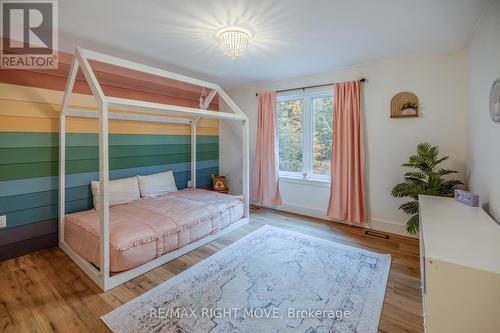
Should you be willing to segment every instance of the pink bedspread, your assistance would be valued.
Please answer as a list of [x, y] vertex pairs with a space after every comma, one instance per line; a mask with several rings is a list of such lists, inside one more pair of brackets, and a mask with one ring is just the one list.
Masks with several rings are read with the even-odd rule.
[[[155, 198], [141, 199], [125, 204], [110, 207], [110, 271], [115, 272], [127, 270], [140, 265], [164, 254], [179, 248], [215, 232], [242, 218], [244, 211], [243, 201], [241, 197], [196, 189], [185, 189]], [[65, 220], [65, 240], [77, 253], [99, 267], [100, 258], [99, 239], [100, 235], [99, 212], [94, 209], [66, 215]]]

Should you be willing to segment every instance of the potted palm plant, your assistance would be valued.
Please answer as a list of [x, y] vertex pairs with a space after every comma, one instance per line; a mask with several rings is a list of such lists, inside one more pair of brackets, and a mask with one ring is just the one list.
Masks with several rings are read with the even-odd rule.
[[405, 213], [411, 216], [406, 225], [406, 230], [411, 234], [416, 234], [419, 230], [419, 208], [418, 195], [427, 195], [449, 197], [453, 197], [454, 191], [462, 182], [454, 179], [450, 180], [444, 178], [444, 176], [457, 173], [457, 171], [437, 167], [449, 157], [439, 157], [439, 148], [436, 146], [432, 146], [428, 143], [420, 143], [417, 148], [416, 154], [411, 155], [407, 163], [402, 164], [402, 166], [412, 169], [405, 173], [403, 182], [394, 186], [390, 194], [397, 198], [409, 197], [410, 201], [404, 203], [398, 208]]

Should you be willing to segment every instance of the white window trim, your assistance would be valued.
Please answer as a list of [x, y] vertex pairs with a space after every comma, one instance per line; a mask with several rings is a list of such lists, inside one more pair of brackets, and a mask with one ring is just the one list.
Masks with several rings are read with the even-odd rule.
[[276, 103], [284, 101], [296, 100], [298, 99], [302, 100], [302, 115], [303, 145], [303, 153], [302, 168], [303, 172], [297, 172], [283, 171], [279, 170], [279, 177], [282, 178], [292, 180], [302, 180], [316, 182], [325, 182], [329, 183], [331, 179], [330, 175], [321, 175], [313, 173], [313, 163], [312, 159], [313, 153], [313, 122], [312, 107], [311, 103], [314, 98], [327, 97], [333, 97], [333, 88], [326, 90], [306, 91], [298, 93], [297, 92], [279, 93], [276, 99]]
[[306, 179], [302, 177], [298, 177], [290, 175], [283, 175], [280, 173], [279, 181], [281, 182], [295, 184], [306, 185], [318, 187], [330, 187], [330, 179], [312, 178], [308, 178]]

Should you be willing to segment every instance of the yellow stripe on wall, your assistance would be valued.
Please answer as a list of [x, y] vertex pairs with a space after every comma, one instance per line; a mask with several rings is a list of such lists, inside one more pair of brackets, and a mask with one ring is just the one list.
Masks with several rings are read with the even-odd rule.
[[[0, 116], [7, 116], [33, 117], [38, 118], [54, 118], [59, 119], [59, 114], [60, 104], [53, 104], [32, 102], [20, 101], [4, 100], [0, 99]], [[203, 118], [198, 124], [199, 127], [218, 127], [220, 122], [216, 119]], [[157, 112], [135, 112], [121, 109], [126, 112], [126, 113], [137, 114], [165, 115]], [[119, 111], [120, 109], [111, 108], [110, 111]], [[179, 118], [183, 118], [173, 115], [169, 117]], [[93, 108], [92, 108], [94, 110], [98, 110]]]
[[[190, 135], [190, 126], [179, 124], [165, 124], [114, 120], [109, 121], [109, 132], [112, 134], [159, 134], [186, 135]], [[3, 116], [0, 116], [0, 132], [58, 132], [59, 124], [58, 119], [50, 118]], [[70, 133], [98, 133], [98, 122], [96, 119], [74, 118], [68, 118], [66, 122], [66, 130]], [[202, 127], [197, 130], [198, 135], [218, 135], [219, 131], [218, 127]]]
[[0, 115], [5, 116], [35, 117], [36, 118], [50, 118], [59, 119], [59, 105], [43, 103], [23, 101], [4, 100], [0, 100]]
[[[4, 100], [0, 100], [0, 116], [17, 116], [24, 117], [47, 118], [51, 118], [58, 119], [60, 106], [55, 104], [40, 103], [20, 101]], [[210, 119], [204, 118], [198, 123], [198, 127], [218, 127], [218, 119]], [[138, 113], [140, 112], [127, 111], [127, 113], [136, 114], [145, 114], [144, 112]], [[160, 113], [149, 112], [146, 114], [159, 115], [164, 115]], [[110, 109], [110, 111], [119, 110], [117, 109]], [[175, 118], [175, 115], [171, 116]]]
[[[17, 132], [58, 132], [59, 128], [58, 124], [60, 104], [62, 93], [55, 90], [37, 88], [6, 84], [0, 83], [0, 131]], [[117, 134], [161, 134], [184, 135], [190, 134], [190, 125], [170, 124], [129, 121], [110, 120], [110, 133]], [[67, 118], [67, 131], [71, 133], [97, 133], [97, 120], [81, 118]], [[219, 135], [219, 122], [215, 119], [202, 119], [198, 125], [198, 135]], [[95, 103], [91, 96], [80, 94], [74, 94], [76, 98], [72, 102], [72, 107], [80, 107], [95, 108]], [[130, 113], [140, 113], [131, 111]]]
[[[62, 101], [64, 93], [63, 91], [48, 89], [17, 85], [2, 83], [0, 83], [0, 99], [23, 101], [39, 103], [60, 104]], [[97, 107], [97, 103], [93, 97], [94, 96], [76, 93], [73, 93], [70, 103], [71, 106], [90, 107]]]

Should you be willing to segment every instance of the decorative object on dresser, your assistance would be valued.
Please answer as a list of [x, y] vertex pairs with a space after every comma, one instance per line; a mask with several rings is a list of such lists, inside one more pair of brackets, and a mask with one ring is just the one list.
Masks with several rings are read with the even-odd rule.
[[213, 176], [212, 180], [213, 186], [213, 190], [220, 193], [228, 193], [227, 180], [225, 176]]
[[390, 118], [397, 118], [418, 117], [419, 106], [419, 102], [418, 97], [414, 94], [410, 92], [400, 92], [393, 97], [391, 101], [391, 109]]
[[490, 115], [492, 120], [496, 123], [500, 123], [500, 78], [494, 81], [491, 88], [490, 93]]
[[479, 205], [479, 196], [474, 194], [473, 193], [461, 190], [455, 190], [454, 195], [456, 201], [457, 199], [457, 201], [473, 207], [478, 207]]
[[481, 208], [464, 205], [451, 198], [424, 196], [419, 196], [420, 206], [420, 244], [421, 274], [424, 327], [426, 333], [441, 333], [500, 332], [500, 228], [492, 218]]
[[457, 186], [463, 184], [460, 180], [446, 180], [443, 176], [457, 173], [457, 171], [442, 168], [437, 169], [437, 165], [449, 158], [447, 156], [443, 157], [439, 157], [439, 150], [438, 146], [432, 146], [428, 143], [420, 143], [417, 147], [416, 155], [411, 155], [407, 163], [401, 165], [405, 167], [412, 169], [404, 174], [404, 181], [394, 186], [390, 194], [397, 198], [410, 197], [412, 200], [402, 204], [399, 209], [408, 215], [412, 215], [406, 224], [406, 230], [411, 234], [416, 234], [419, 230], [419, 207], [418, 196], [421, 194], [448, 197], [453, 197]]
[[[350, 332], [377, 333], [392, 256], [353, 247], [271, 226], [265, 226], [252, 233], [131, 301], [102, 317], [104, 321], [113, 332], [298, 332]], [[179, 315], [168, 311], [181, 309]], [[182, 316], [184, 310], [193, 316]], [[304, 311], [315, 315], [304, 315]], [[221, 308], [226, 315], [220, 315]], [[270, 316], [262, 316], [264, 311]]]

